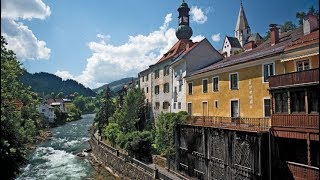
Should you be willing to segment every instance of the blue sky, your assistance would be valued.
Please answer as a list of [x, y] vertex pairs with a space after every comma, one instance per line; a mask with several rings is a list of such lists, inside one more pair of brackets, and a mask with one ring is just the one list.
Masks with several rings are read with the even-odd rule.
[[[176, 42], [175, 31], [178, 21], [178, 14], [177, 9], [182, 0], [131, 0], [127, 1], [111, 0], [79, 0], [75, 1], [67, 0], [1, 0], [1, 33], [9, 43], [8, 47], [14, 50], [26, 69], [30, 72], [47, 72], [55, 74], [65, 79], [70, 78], [74, 79], [89, 87], [94, 88], [118, 79], [131, 76], [137, 76], [137, 73], [155, 62]], [[226, 35], [233, 36], [240, 5], [240, 0], [186, 0], [191, 10], [190, 16], [193, 33], [193, 40], [198, 41], [204, 37], [208, 39], [216, 49], [220, 49]], [[289, 20], [299, 24], [294, 14], [299, 11], [307, 11], [312, 4], [317, 8], [319, 4], [318, 0], [243, 0], [244, 9], [252, 32], [257, 32], [264, 36], [269, 24], [274, 23], [281, 24]]]

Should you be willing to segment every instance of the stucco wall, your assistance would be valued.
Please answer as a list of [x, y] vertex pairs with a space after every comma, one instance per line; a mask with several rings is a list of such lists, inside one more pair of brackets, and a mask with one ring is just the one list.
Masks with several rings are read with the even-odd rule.
[[[202, 102], [207, 101], [208, 103], [208, 116], [215, 116], [230, 117], [230, 100], [239, 100], [239, 111], [241, 117], [247, 117], [258, 118], [264, 116], [263, 99], [266, 98], [270, 98], [268, 90], [268, 83], [262, 83], [262, 65], [257, 65], [255, 66], [249, 67], [236, 70], [219, 74], [214, 74], [191, 81], [189, 81], [193, 83], [193, 95], [187, 95], [187, 103], [191, 101], [193, 110], [192, 108], [193, 115], [199, 116], [203, 116]], [[239, 84], [239, 90], [230, 90], [229, 74], [238, 72]], [[212, 78], [219, 75], [219, 92], [213, 92]], [[202, 93], [202, 79], [206, 79], [204, 78], [208, 78], [208, 93]], [[214, 105], [214, 101], [218, 101], [218, 109]]]

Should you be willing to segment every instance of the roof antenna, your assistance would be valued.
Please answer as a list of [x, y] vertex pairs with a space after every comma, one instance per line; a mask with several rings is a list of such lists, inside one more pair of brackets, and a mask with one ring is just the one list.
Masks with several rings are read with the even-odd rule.
[[240, 0], [241, 5], [242, 7], [242, 0]]

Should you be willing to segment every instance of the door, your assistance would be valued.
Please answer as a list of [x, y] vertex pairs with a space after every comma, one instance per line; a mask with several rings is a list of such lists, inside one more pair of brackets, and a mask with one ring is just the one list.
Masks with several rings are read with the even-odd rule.
[[203, 102], [202, 105], [203, 112], [203, 116], [208, 116], [208, 102]]
[[234, 118], [238, 118], [239, 116], [239, 105], [238, 100], [232, 100], [231, 103], [231, 117]]

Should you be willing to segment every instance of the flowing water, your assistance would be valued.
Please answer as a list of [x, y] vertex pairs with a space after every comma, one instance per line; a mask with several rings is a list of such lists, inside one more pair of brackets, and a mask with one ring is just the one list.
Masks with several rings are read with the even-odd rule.
[[[83, 115], [81, 120], [70, 122], [58, 127], [51, 129], [52, 134], [52, 138], [38, 145], [35, 151], [29, 154], [28, 158], [29, 162], [23, 169], [21, 175], [16, 179], [21, 180], [31, 180], [38, 179], [53, 180], [60, 179], [58, 180], [97, 179], [96, 176], [97, 173], [90, 163], [88, 159], [76, 156], [77, 153], [82, 152], [83, 149], [87, 149], [90, 147], [87, 141], [89, 140], [89, 134], [88, 129], [92, 124], [95, 114], [89, 114], [87, 115]], [[114, 179], [111, 175], [107, 173], [107, 178], [106, 176], [102, 179]]]

